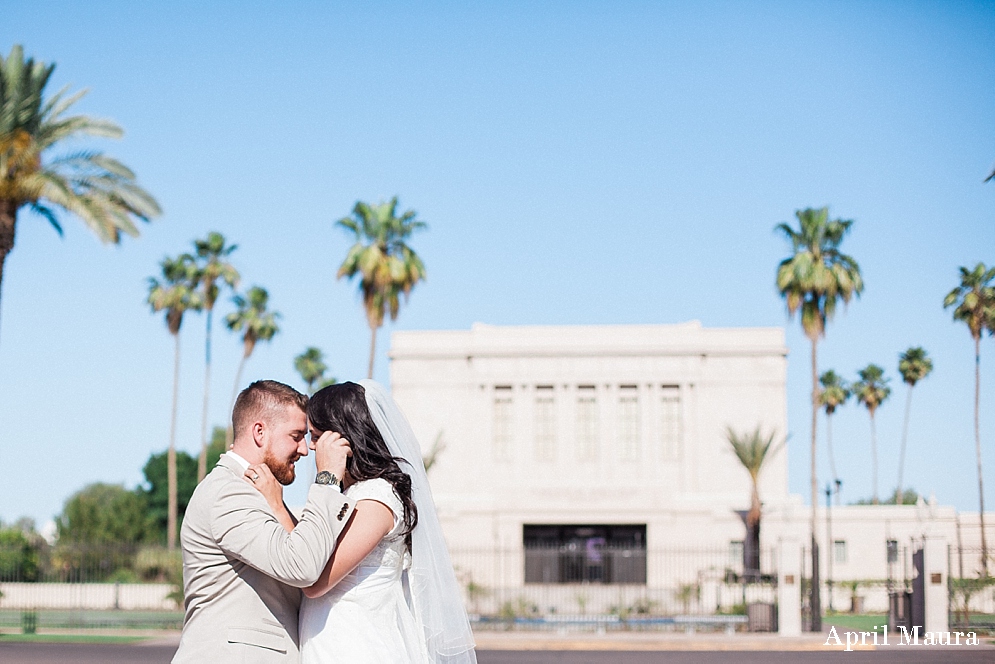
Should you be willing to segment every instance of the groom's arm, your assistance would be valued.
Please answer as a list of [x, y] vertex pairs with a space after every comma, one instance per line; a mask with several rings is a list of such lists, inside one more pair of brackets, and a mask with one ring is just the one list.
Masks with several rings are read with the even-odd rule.
[[297, 587], [305, 587], [315, 583], [332, 553], [337, 539], [352, 513], [355, 503], [331, 485], [312, 485], [302, 517], [294, 530], [288, 534], [269, 510], [264, 497], [248, 484], [240, 481], [226, 482], [211, 510], [212, 532], [221, 549], [230, 555], [282, 582]]

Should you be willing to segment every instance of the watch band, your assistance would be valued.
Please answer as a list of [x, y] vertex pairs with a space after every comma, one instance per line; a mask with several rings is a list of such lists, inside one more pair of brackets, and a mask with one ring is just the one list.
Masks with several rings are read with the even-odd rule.
[[332, 473], [328, 471], [321, 471], [316, 474], [315, 483], [321, 485], [331, 485], [337, 487], [341, 492], [342, 488], [342, 482]]

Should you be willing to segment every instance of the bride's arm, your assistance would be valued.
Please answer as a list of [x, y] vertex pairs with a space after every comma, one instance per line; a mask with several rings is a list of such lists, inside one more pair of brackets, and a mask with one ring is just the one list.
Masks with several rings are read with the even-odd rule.
[[263, 495], [281, 526], [289, 533], [293, 531], [296, 525], [297, 521], [284, 503], [282, 495], [283, 487], [276, 479], [269, 467], [264, 464], [251, 464], [244, 474], [245, 479]]
[[326, 593], [349, 573], [372, 551], [394, 526], [394, 515], [387, 506], [377, 500], [359, 500], [350, 521], [342, 532], [332, 555], [315, 584], [302, 590], [308, 598], [320, 597]]

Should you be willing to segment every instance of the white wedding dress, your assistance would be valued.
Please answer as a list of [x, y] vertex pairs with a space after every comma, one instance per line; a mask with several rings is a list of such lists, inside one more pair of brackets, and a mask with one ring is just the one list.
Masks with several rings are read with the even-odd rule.
[[324, 596], [315, 599], [303, 598], [300, 611], [301, 664], [368, 664], [403, 663], [422, 664], [429, 661], [422, 629], [413, 613], [405, 592], [404, 573], [410, 562], [403, 536], [398, 534], [404, 528], [402, 504], [386, 480], [379, 478], [356, 483], [346, 490], [346, 495], [356, 500], [375, 500], [387, 506], [394, 515], [394, 527], [360, 564]]

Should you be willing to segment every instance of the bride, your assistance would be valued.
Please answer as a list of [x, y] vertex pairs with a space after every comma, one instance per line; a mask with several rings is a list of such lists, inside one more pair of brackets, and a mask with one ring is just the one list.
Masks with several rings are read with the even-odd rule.
[[[348, 382], [323, 388], [310, 399], [307, 410], [311, 440], [317, 440], [324, 431], [336, 431], [352, 444], [343, 484], [344, 492], [357, 501], [356, 510], [317, 582], [305, 590], [300, 612], [301, 664], [379, 664], [383, 663], [476, 664], [471, 631], [435, 508], [416, 439], [402, 413], [380, 384], [366, 379], [359, 384]], [[296, 523], [282, 501], [282, 485], [268, 478], [256, 484], [285, 528], [291, 531]]]

